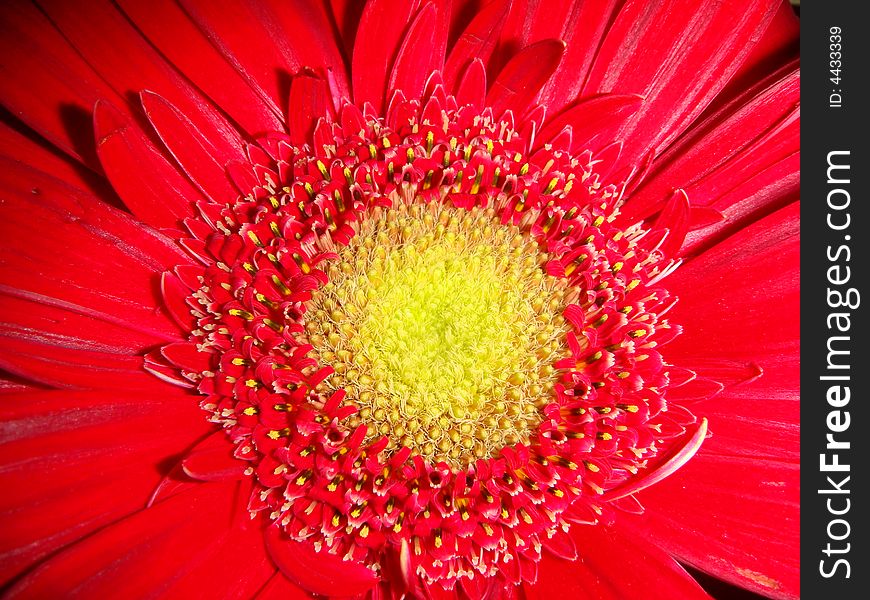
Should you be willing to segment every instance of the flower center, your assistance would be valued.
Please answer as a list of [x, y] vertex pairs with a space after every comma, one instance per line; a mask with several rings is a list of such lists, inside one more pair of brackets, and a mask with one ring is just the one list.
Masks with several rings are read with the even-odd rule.
[[691, 456], [707, 429], [703, 422], [686, 436], [695, 416], [665, 399], [670, 388], [684, 384], [694, 374], [667, 364], [659, 349], [680, 332], [665, 316], [674, 300], [657, 284], [674, 265], [660, 251], [663, 233], [618, 223], [622, 186], [603, 182], [588, 151], [578, 156], [549, 144], [537, 150], [515, 127], [512, 117], [455, 105], [442, 91], [424, 104], [400, 100], [382, 120], [345, 103], [339, 122], [320, 120], [314, 146], [292, 144], [279, 134], [264, 138], [264, 149], [250, 148], [256, 186], [227, 206], [199, 205], [204, 222], [190, 222], [185, 246], [204, 263], [164, 276], [166, 291], [190, 290], [170, 304], [191, 329], [188, 344], [172, 344], [145, 359], [147, 368], [159, 376], [195, 384], [210, 419], [226, 429], [256, 486], [247, 507], [293, 540], [379, 571], [400, 563], [406, 575], [454, 589], [457, 578], [501, 575], [513, 583], [530, 577], [517, 565], [535, 563], [548, 543], [556, 546], [570, 523], [595, 524], [611, 503], [664, 476]]
[[547, 256], [515, 227], [500, 224], [493, 210], [447, 208], [439, 202], [387, 210], [363, 222], [358, 233], [328, 271], [330, 281], [310, 301], [306, 330], [322, 361], [337, 372], [323, 384], [330, 390], [345, 389], [360, 413], [351, 425], [366, 424], [370, 440], [387, 435], [392, 449], [400, 445], [452, 465], [467, 464], [476, 459], [488, 457], [507, 444], [528, 443], [528, 435], [541, 421], [540, 409], [548, 403], [558, 374], [552, 364], [563, 355], [565, 285], [542, 271]]

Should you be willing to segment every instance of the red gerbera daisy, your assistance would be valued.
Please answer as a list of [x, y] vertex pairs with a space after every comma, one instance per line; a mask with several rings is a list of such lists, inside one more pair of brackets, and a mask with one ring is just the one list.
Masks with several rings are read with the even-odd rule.
[[567, 0], [563, 2], [265, 1], [94, 2], [5, 3], [0, 10], [0, 96], [7, 110], [0, 133], [2, 253], [0, 365], [3, 370], [0, 578], [9, 596], [456, 597], [704, 598], [707, 594], [677, 561], [773, 598], [797, 598], [798, 86], [794, 15], [779, 1], [734, 3]]

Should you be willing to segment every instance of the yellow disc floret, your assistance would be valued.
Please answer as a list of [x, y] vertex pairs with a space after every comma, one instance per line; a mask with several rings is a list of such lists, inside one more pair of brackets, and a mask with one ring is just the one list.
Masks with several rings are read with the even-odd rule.
[[308, 307], [306, 331], [321, 361], [336, 371], [323, 385], [328, 389], [346, 389], [348, 401], [360, 408], [353, 424], [366, 424], [369, 440], [386, 435], [392, 448], [401, 445], [454, 466], [489, 456], [504, 445], [523, 441], [540, 421], [540, 409], [548, 402], [557, 374], [551, 365], [563, 355], [565, 287], [541, 269], [547, 256], [515, 227], [501, 224], [490, 210], [446, 208], [440, 203], [416, 204], [376, 212], [359, 226], [358, 232], [328, 271], [330, 282], [315, 294]]

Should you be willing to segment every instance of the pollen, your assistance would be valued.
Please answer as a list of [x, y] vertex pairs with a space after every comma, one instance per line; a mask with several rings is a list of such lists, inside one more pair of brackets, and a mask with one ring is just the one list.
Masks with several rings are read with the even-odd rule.
[[567, 328], [562, 313], [567, 302], [564, 282], [544, 273], [547, 255], [515, 226], [501, 224], [493, 210], [476, 207], [470, 210], [420, 202], [380, 211], [360, 225], [356, 235], [328, 269], [329, 282], [314, 295], [307, 308], [306, 332], [322, 363], [332, 367], [336, 374], [324, 383], [331, 388], [347, 390], [346, 401], [359, 409], [359, 421], [367, 426], [369, 441], [386, 435], [391, 449], [403, 446], [456, 467], [492, 455], [510, 440], [525, 441], [541, 420], [541, 409], [549, 402], [560, 372], [551, 366], [567, 354], [562, 345]]

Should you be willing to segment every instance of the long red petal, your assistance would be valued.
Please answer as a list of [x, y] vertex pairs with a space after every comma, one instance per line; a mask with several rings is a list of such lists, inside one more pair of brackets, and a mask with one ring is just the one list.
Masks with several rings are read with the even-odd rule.
[[0, 500], [0, 514], [4, 522], [4, 533], [0, 542], [0, 581], [6, 581], [44, 556], [144, 506], [152, 490], [162, 478], [161, 465], [166, 458], [185, 450], [199, 434], [213, 428], [189, 396], [164, 388], [157, 393], [127, 392], [119, 387], [105, 392], [27, 392], [5, 396], [0, 411], [0, 451], [3, 457], [0, 478], [4, 492]]
[[19, 375], [52, 385], [99, 387], [121, 384], [127, 375], [131, 387], [141, 387], [146, 383], [134, 356], [153, 345], [177, 339], [179, 332], [162, 309], [156, 286], [158, 272], [189, 260], [169, 239], [84, 192], [36, 170], [1, 159], [0, 182], [7, 199], [0, 207], [0, 231], [4, 240], [0, 270], [0, 289], [5, 317], [0, 328], [4, 367]]
[[543, 24], [562, 25], [561, 31], [549, 33], [545, 37], [560, 37], [567, 45], [565, 53], [554, 76], [544, 87], [541, 100], [552, 113], [556, 113], [572, 103], [580, 95], [604, 36], [621, 4], [621, 0], [574, 0], [567, 8], [563, 17], [552, 14], [549, 3], [542, 3], [546, 8], [546, 13], [536, 20]]
[[361, 564], [345, 561], [341, 557], [314, 550], [310, 543], [294, 541], [286, 537], [277, 526], [269, 526], [265, 534], [266, 546], [273, 560], [285, 576], [298, 586], [312, 593], [333, 596], [355, 596], [371, 589], [377, 582], [377, 576], [369, 569]]
[[491, 87], [485, 102], [493, 108], [494, 113], [498, 115], [507, 110], [512, 110], [519, 119], [532, 108], [532, 102], [540, 93], [542, 87], [556, 70], [565, 48], [565, 44], [558, 40], [545, 40], [526, 47], [511, 59], [499, 73]]
[[638, 537], [630, 528], [617, 526], [609, 527], [601, 525], [573, 526], [569, 532], [579, 555], [576, 561], [570, 562], [550, 554], [544, 554], [538, 566], [538, 577], [536, 585], [523, 585], [527, 600], [546, 600], [554, 598], [574, 598], [578, 600], [636, 600], [641, 597], [650, 600], [698, 599], [711, 600], [705, 591], [670, 557], [651, 543]]
[[347, 94], [343, 64], [331, 34], [331, 29], [324, 4], [298, 1], [253, 3], [240, 0], [223, 0], [219, 2], [197, 3], [183, 0], [182, 6], [216, 49], [276, 114], [283, 114], [290, 78], [305, 67], [315, 69], [322, 78], [328, 69], [335, 75], [340, 94]]
[[16, 116], [57, 147], [97, 172], [101, 170], [90, 131], [90, 112], [95, 102], [102, 97], [121, 105], [124, 99], [103, 82], [38, 8], [30, 3], [18, 2], [2, 2], [0, 6], [0, 94], [4, 105]]
[[41, 4], [47, 15], [93, 69], [120, 95], [126, 98], [133, 98], [143, 89], [148, 89], [164, 97], [177, 107], [215, 147], [240, 146], [242, 142], [240, 135], [233, 125], [194, 87], [152, 48], [114, 4], [106, 0], [84, 0], [75, 4], [58, 0], [45, 0]]
[[359, 106], [366, 102], [370, 102], [380, 111], [385, 110], [385, 96], [387, 89], [387, 79], [409, 23], [419, 4], [418, 0], [375, 0], [366, 4], [355, 40], [352, 59], [353, 97], [355, 103]]
[[205, 198], [154, 146], [134, 121], [116, 108], [101, 100], [96, 106], [94, 113], [94, 126], [98, 143], [98, 154], [107, 176], [127, 206], [137, 217], [156, 227], [178, 228], [181, 220], [194, 214], [194, 205]]
[[284, 128], [278, 112], [273, 112], [263, 100], [211, 44], [179, 5], [171, 0], [155, 0], [145, 3], [138, 0], [120, 0], [119, 4], [127, 16], [155, 47], [236, 122], [252, 137], [271, 131], [279, 131]]
[[607, 34], [590, 73], [583, 94], [614, 93], [639, 93], [648, 100], [634, 116], [625, 123], [617, 137], [626, 142], [622, 164], [636, 164], [651, 150], [659, 151], [678, 136], [710, 103], [754, 47], [752, 41], [759, 39], [781, 3], [776, 0], [766, 0], [739, 6], [731, 3], [699, 3], [689, 0], [670, 0], [661, 2], [630, 1], [625, 4]]
[[510, 3], [506, 0], [490, 0], [475, 16], [463, 32], [448, 54], [443, 73], [445, 85], [448, 90], [459, 92], [456, 88], [461, 76], [475, 59], [479, 59], [485, 64], [490, 57], [495, 47], [509, 11]]
[[[170, 593], [174, 585], [181, 585], [186, 577], [199, 568], [232, 537], [239, 535], [233, 517], [239, 508], [244, 516], [243, 503], [238, 503], [239, 483], [226, 484], [203, 484], [184, 494], [180, 494], [139, 512], [85, 539], [56, 555], [18, 581], [8, 592], [9, 598], [36, 598], [57, 597], [75, 589], [82, 597], [112, 597], [120, 589], [133, 596], [155, 596]], [[253, 587], [254, 591], [268, 579], [272, 568], [262, 568], [262, 555], [241, 551], [234, 557], [243, 567], [256, 568], [263, 578]], [[211, 577], [218, 578], [213, 563], [201, 575], [205, 584], [205, 577], [211, 570]]]
[[799, 148], [799, 107], [800, 73], [797, 65], [793, 64], [786, 71], [778, 73], [762, 84], [745, 92], [694, 128], [692, 134], [681, 140], [659, 158], [656, 172], [632, 194], [624, 209], [634, 219], [645, 218], [660, 208], [676, 186], [685, 189], [695, 206], [708, 206], [724, 212], [731, 206], [721, 201], [743, 183], [798, 152]]
[[447, 21], [446, 7], [429, 2], [420, 10], [410, 25], [397, 55], [388, 84], [388, 98], [396, 90], [401, 90], [408, 99], [417, 99], [421, 97], [426, 82], [433, 71], [442, 69], [447, 35]]
[[43, 140], [31, 139], [37, 137], [17, 130], [5, 123], [0, 123], [0, 156], [10, 159], [17, 164], [17, 168], [25, 170], [29, 169], [28, 165], [38, 165], [40, 170], [78, 189], [91, 192], [113, 206], [122, 206], [122, 203], [106, 180], [95, 172], [82, 168], [80, 163], [70, 157], [60, 153], [58, 149], [49, 145]]
[[167, 148], [191, 180], [209, 197], [217, 203], [224, 204], [232, 201], [238, 196], [226, 172], [226, 165], [232, 160], [244, 160], [245, 155], [240, 146], [216, 146], [207, 138], [203, 136], [192, 122], [174, 106], [159, 95], [149, 91], [142, 91], [141, 96], [142, 105], [147, 117]]

